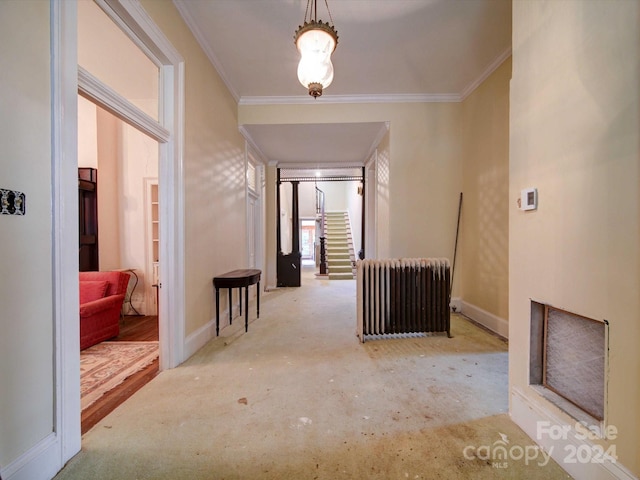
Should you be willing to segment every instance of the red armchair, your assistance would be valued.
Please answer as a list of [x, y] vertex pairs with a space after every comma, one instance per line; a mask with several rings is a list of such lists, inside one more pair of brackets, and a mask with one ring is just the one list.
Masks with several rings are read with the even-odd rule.
[[111, 272], [79, 272], [80, 311], [80, 349], [82, 350], [115, 336], [119, 335], [119, 319], [130, 276], [123, 272], [109, 271]]

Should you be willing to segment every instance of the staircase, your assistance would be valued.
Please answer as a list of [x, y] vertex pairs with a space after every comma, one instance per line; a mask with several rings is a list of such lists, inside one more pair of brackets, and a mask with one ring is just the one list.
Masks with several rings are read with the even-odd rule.
[[349, 221], [347, 212], [325, 212], [325, 230], [326, 246], [327, 270], [330, 280], [334, 280], [353, 279], [355, 259]]

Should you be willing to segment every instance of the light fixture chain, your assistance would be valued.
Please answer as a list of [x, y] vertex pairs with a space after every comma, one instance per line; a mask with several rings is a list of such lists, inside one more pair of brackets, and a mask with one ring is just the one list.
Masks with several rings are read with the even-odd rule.
[[307, 15], [309, 15], [309, 22], [311, 19], [310, 6], [311, 0], [307, 0], [307, 4], [305, 12], [304, 21], [305, 22], [307, 22]]
[[334, 24], [330, 10], [328, 4], [328, 0], [325, 0], [325, 4], [329, 15], [329, 18], [332, 26]]

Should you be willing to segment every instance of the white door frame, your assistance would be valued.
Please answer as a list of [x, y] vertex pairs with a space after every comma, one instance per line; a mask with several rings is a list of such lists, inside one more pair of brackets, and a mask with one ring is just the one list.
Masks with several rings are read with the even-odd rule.
[[[52, 193], [53, 231], [52, 235], [55, 343], [54, 369], [55, 381], [55, 416], [53, 441], [33, 454], [32, 460], [45, 472], [57, 471], [81, 449], [80, 415], [78, 292], [77, 224], [78, 220], [77, 195], [77, 105], [78, 83], [77, 52], [77, 6], [75, 1], [50, 0], [51, 16], [52, 88]], [[102, 7], [106, 6], [114, 21], [123, 28], [136, 43], [160, 62], [160, 124], [169, 134], [169, 138], [159, 145], [159, 194], [162, 199], [160, 241], [161, 282], [160, 297], [161, 314], [160, 335], [161, 350], [160, 369], [175, 367], [184, 360], [184, 190], [183, 167], [184, 91], [184, 61], [136, 0], [96, 0]]]
[[[245, 138], [245, 198], [246, 202], [245, 215], [245, 220], [247, 231], [247, 260], [250, 264], [250, 249], [253, 247], [249, 245], [251, 238], [250, 229], [253, 229], [254, 239], [255, 268], [265, 271], [265, 241], [266, 237], [265, 230], [265, 190], [264, 157], [260, 151], [255, 145], [247, 131], [241, 125], [240, 132]], [[256, 181], [255, 191], [251, 191], [248, 187], [247, 175], [249, 162], [255, 167]], [[250, 224], [250, 216], [249, 211], [251, 199], [255, 202], [254, 221], [253, 225]]]

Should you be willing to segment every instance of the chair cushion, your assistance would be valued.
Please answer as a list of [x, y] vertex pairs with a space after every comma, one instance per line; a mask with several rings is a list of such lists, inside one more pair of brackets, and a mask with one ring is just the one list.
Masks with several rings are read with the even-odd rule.
[[102, 298], [106, 295], [107, 290], [109, 286], [109, 281], [80, 281], [79, 287], [79, 294], [80, 304], [82, 304], [96, 300]]

